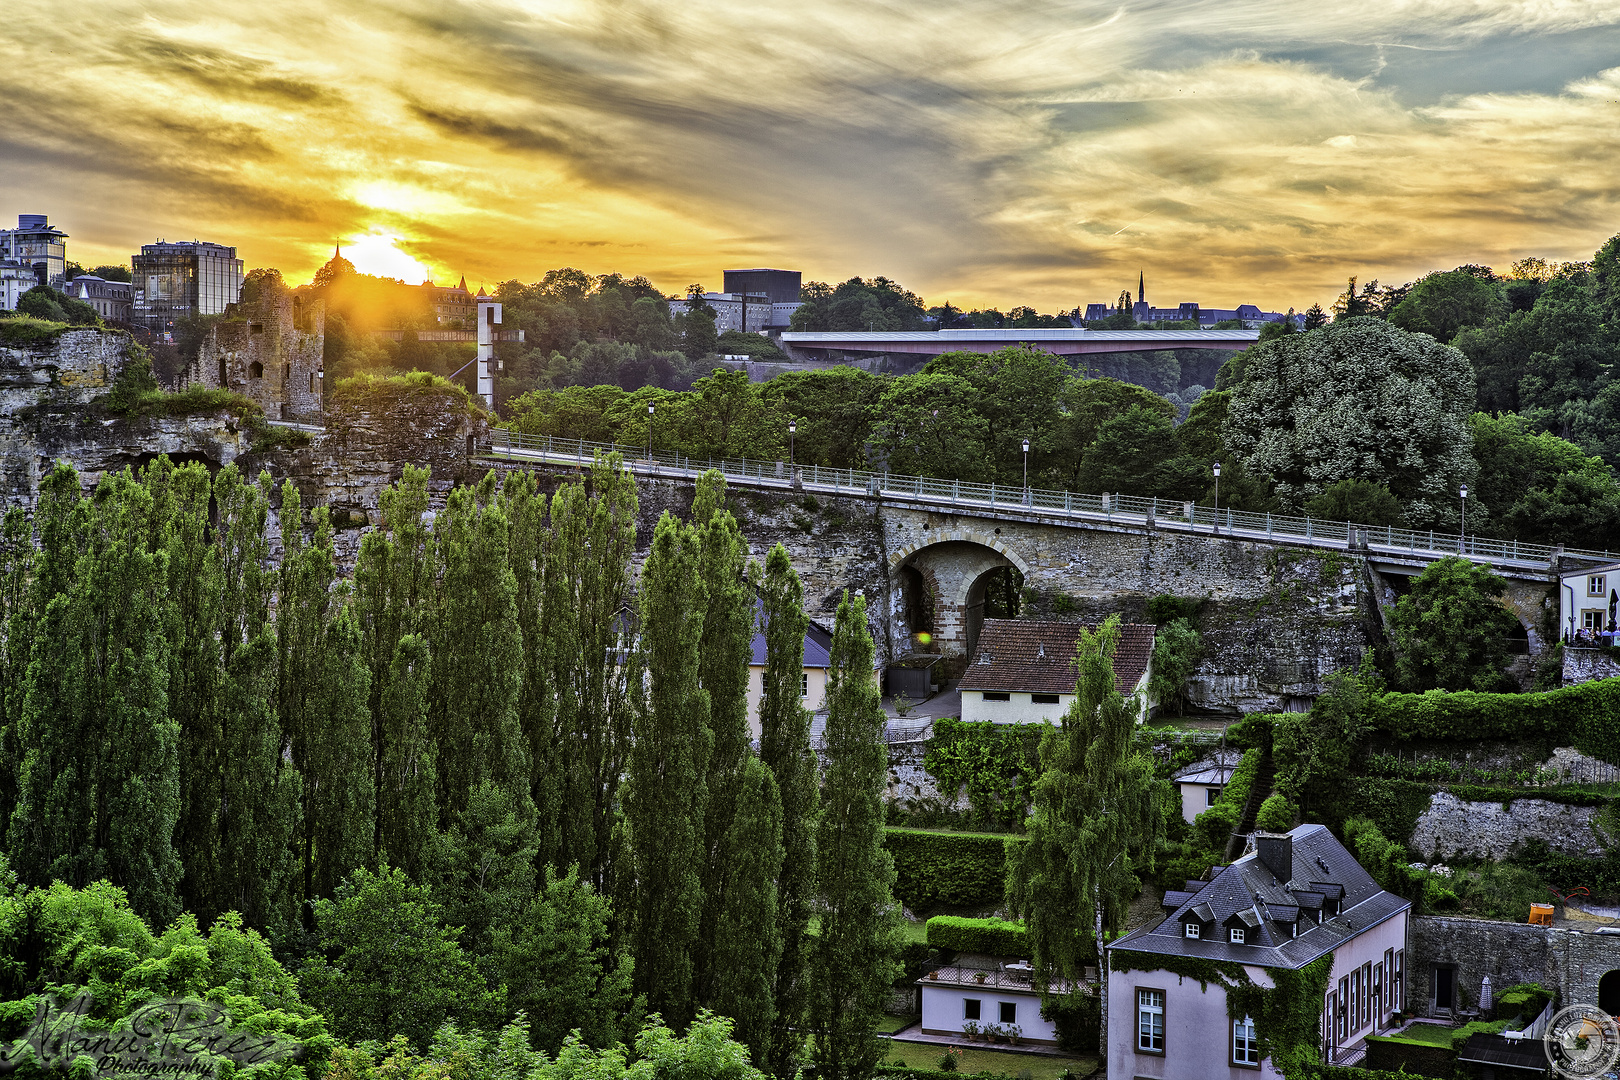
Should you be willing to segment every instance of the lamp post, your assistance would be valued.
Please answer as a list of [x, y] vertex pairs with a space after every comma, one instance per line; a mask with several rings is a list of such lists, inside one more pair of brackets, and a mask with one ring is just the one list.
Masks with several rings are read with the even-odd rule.
[[1466, 545], [1466, 501], [1468, 493], [1467, 485], [1463, 484], [1460, 489], [1461, 509], [1461, 520], [1459, 538], [1459, 543], [1460, 549], [1465, 549]]
[[794, 455], [795, 447], [796, 425], [796, 419], [790, 419], [788, 427], [790, 439], [789, 456], [790, 471], [793, 466], [795, 458]]
[[655, 407], [655, 403], [649, 402], [647, 408], [648, 415], [647, 448], [647, 458], [650, 467], [652, 460], [652, 424]]
[[1214, 497], [1214, 510], [1215, 514], [1213, 531], [1218, 534], [1219, 530], [1219, 481], [1221, 473], [1221, 465], [1218, 461], [1213, 464], [1212, 469], [1215, 482]]
[[1023, 477], [1024, 501], [1027, 506], [1029, 502], [1028, 465], [1028, 459], [1030, 442], [1028, 438], [1022, 439], [1023, 467]]

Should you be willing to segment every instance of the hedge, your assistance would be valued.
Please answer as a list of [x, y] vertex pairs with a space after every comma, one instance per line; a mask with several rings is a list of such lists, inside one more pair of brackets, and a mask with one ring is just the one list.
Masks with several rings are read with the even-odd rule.
[[897, 876], [893, 894], [912, 911], [933, 909], [943, 905], [967, 908], [989, 908], [1001, 906], [1005, 892], [1007, 844], [1024, 842], [1022, 838], [991, 835], [936, 832], [898, 828], [885, 828], [885, 847], [893, 857]]
[[980, 919], [949, 916], [935, 916], [926, 921], [927, 944], [932, 947], [1004, 957], [1026, 958], [1030, 956], [1030, 943], [1027, 929], [1022, 922], [1010, 922], [994, 918]]
[[1369, 698], [1367, 709], [1376, 728], [1397, 740], [1477, 741], [1482, 739], [1539, 740], [1576, 747], [1579, 751], [1612, 764], [1620, 764], [1620, 679], [1605, 679], [1540, 693], [1518, 694], [1431, 691], [1423, 694], [1388, 693]]

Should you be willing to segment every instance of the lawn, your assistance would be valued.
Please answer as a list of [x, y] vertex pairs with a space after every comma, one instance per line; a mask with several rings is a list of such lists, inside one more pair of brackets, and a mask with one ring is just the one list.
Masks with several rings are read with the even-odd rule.
[[[1059, 1080], [1067, 1071], [1084, 1078], [1098, 1067], [1096, 1059], [1088, 1057], [1058, 1057], [1040, 1054], [1028, 1054], [962, 1047], [960, 1051], [959, 1073], [965, 1077], [984, 1071], [1027, 1080]], [[945, 1050], [943, 1046], [896, 1042], [891, 1044], [884, 1064], [907, 1064], [911, 1066], [938, 1069]]]
[[926, 920], [912, 920], [906, 919], [904, 923], [904, 940], [908, 943], [927, 943]]
[[1409, 1042], [1450, 1048], [1452, 1040], [1453, 1027], [1429, 1023], [1413, 1023], [1402, 1031], [1389, 1033], [1383, 1037]]

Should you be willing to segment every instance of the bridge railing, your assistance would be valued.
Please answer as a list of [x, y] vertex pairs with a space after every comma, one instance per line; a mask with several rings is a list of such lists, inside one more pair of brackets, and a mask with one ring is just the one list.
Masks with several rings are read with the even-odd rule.
[[[1184, 501], [1116, 494], [1091, 494], [999, 484], [988, 484], [858, 469], [801, 465], [796, 470], [804, 488], [826, 492], [899, 498], [928, 504], [1138, 524], [1150, 522], [1161, 528], [1256, 538], [1300, 539], [1328, 546], [1365, 546], [1369, 551], [1394, 556], [1460, 554], [1491, 562], [1547, 563], [1559, 549], [1550, 546], [1427, 530], [1415, 530], [1216, 508]], [[497, 427], [485, 445], [493, 453], [511, 452], [588, 466], [598, 454], [622, 454], [628, 467], [694, 477], [712, 468], [737, 481], [788, 487], [794, 471], [786, 463], [753, 459], [695, 459], [677, 452], [528, 434]], [[1602, 562], [1616, 558], [1610, 552], [1565, 548], [1563, 555]]]

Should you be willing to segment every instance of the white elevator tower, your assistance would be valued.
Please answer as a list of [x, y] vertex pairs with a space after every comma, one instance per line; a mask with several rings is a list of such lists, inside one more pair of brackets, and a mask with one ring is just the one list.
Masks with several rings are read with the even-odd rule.
[[494, 354], [494, 345], [498, 335], [496, 328], [502, 321], [502, 305], [480, 292], [477, 301], [477, 346], [476, 363], [477, 393], [484, 401], [486, 407], [492, 411], [495, 407], [493, 378], [496, 365]]

